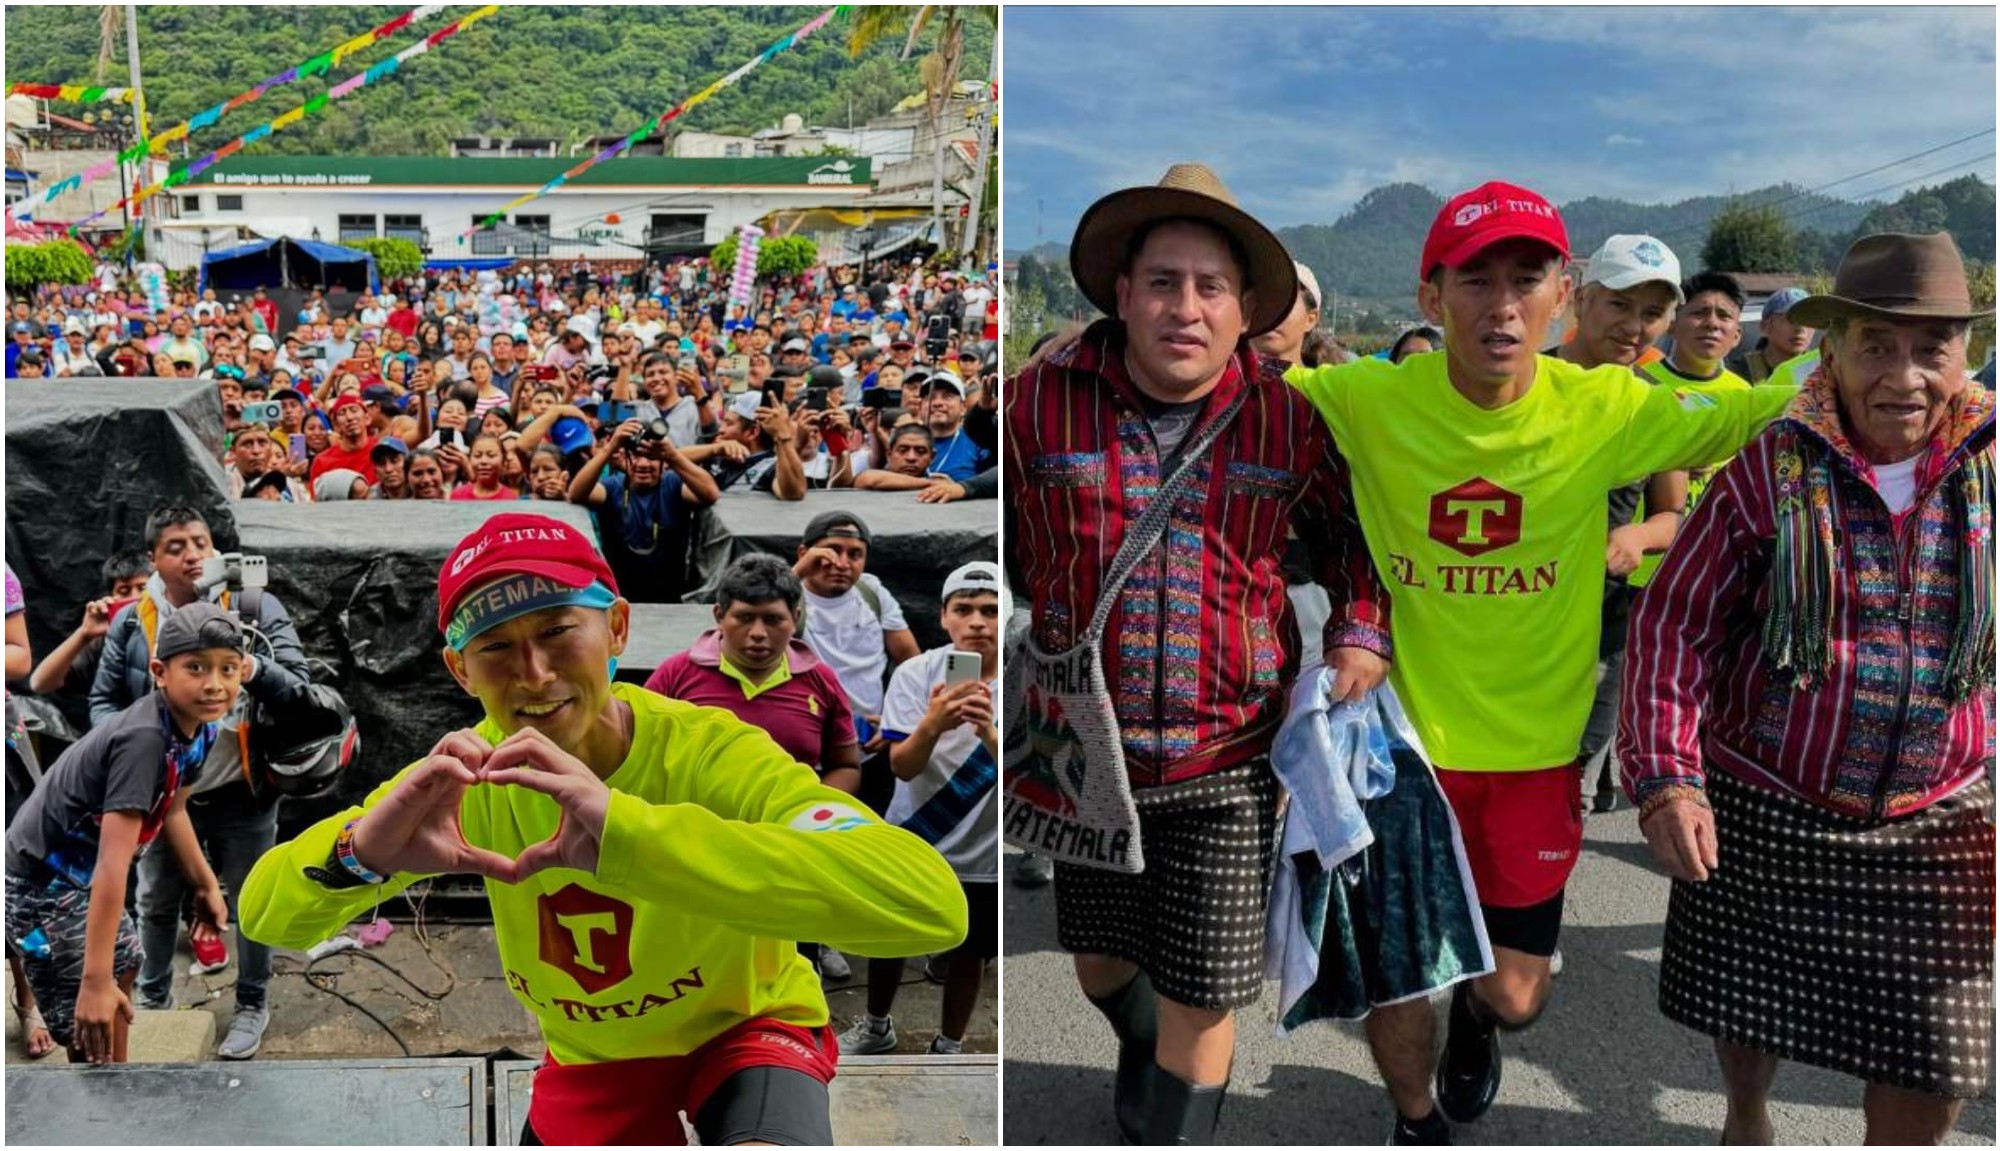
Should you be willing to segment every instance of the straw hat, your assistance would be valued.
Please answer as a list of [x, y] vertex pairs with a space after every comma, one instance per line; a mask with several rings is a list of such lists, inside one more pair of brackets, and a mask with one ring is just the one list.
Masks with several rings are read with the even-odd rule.
[[1258, 336], [1278, 326], [1291, 311], [1299, 285], [1293, 261], [1278, 237], [1239, 207], [1234, 196], [1211, 169], [1199, 163], [1174, 164], [1156, 185], [1123, 189], [1102, 197], [1083, 214], [1069, 250], [1073, 277], [1086, 298], [1107, 315], [1117, 315], [1116, 283], [1133, 236], [1148, 225], [1173, 218], [1191, 218], [1211, 223], [1236, 240], [1247, 260], [1246, 283], [1255, 293], [1256, 313], [1246, 316], [1248, 336]]

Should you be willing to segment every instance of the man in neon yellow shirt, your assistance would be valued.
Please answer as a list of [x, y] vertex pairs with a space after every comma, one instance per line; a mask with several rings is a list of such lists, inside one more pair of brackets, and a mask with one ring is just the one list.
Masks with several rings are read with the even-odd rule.
[[1638, 368], [1656, 381], [1699, 390], [1738, 389], [1750, 386], [1748, 381], [1724, 365], [1726, 359], [1742, 339], [1741, 314], [1745, 296], [1736, 279], [1724, 273], [1702, 272], [1688, 279], [1682, 288], [1687, 299], [1675, 316], [1671, 331], [1671, 349], [1666, 357]]
[[548, 1047], [521, 1142], [682, 1144], [682, 1110], [704, 1143], [830, 1143], [826, 1088], [838, 1056], [818, 978], [792, 940], [809, 937], [866, 955], [907, 955], [952, 948], [967, 934], [966, 901], [948, 864], [918, 837], [884, 824], [845, 794], [826, 787], [764, 732], [729, 715], [611, 682], [611, 670], [628, 637], [629, 613], [607, 565], [582, 532], [543, 515], [498, 514], [457, 545], [440, 572], [439, 603], [447, 669], [487, 712], [478, 728], [449, 733], [426, 758], [377, 788], [360, 807], [326, 819], [260, 859], [239, 899], [245, 934], [276, 946], [308, 947], [423, 875], [472, 872], [485, 877], [502, 964], [512, 991], [539, 1019]]
[[[1393, 364], [1374, 359], [1287, 373], [1325, 418], [1354, 471], [1358, 511], [1376, 569], [1384, 574], [1394, 603], [1392, 680], [1459, 818], [1496, 960], [1496, 971], [1456, 990], [1444, 1056], [1435, 1069], [1437, 1107], [1448, 1118], [1470, 1122], [1489, 1109], [1501, 1079], [1495, 1026], [1525, 1027], [1545, 1006], [1565, 884], [1581, 843], [1577, 750], [1591, 700], [1605, 573], [1607, 491], [1661, 471], [1709, 463], [1736, 450], [1783, 409], [1793, 389], [1763, 388], [1715, 396], [1650, 386], [1621, 364], [1586, 368], [1535, 354], [1568, 298], [1566, 230], [1552, 205], [1529, 189], [1491, 182], [1454, 198], [1443, 207], [1424, 246], [1418, 299], [1427, 318], [1443, 327], [1445, 349]], [[1429, 1004], [1419, 1000], [1370, 1014], [1369, 1039], [1399, 1113], [1398, 1142], [1440, 1141], [1449, 1136], [1432, 1108], [1434, 1021]]]
[[[1578, 754], [1585, 785], [1595, 781], [1594, 808], [1600, 812], [1612, 811], [1619, 788], [1610, 768], [1610, 748], [1617, 721], [1617, 696], [1627, 614], [1633, 590], [1627, 578], [1671, 545], [1686, 499], [1686, 472], [1668, 471], [1610, 491], [1605, 591], [1595, 694]], [[1637, 370], [1643, 353], [1665, 334], [1684, 298], [1678, 258], [1666, 244], [1648, 235], [1613, 235], [1592, 255], [1575, 293], [1576, 335], [1551, 354], [1586, 369], [1613, 363]]]
[[[1636, 368], [1647, 379], [1666, 386], [1708, 393], [1748, 388], [1751, 383], [1725, 365], [1728, 353], [1741, 341], [1740, 316], [1745, 297], [1736, 279], [1723, 273], [1704, 272], [1692, 277], [1682, 286], [1686, 304], [1673, 323], [1671, 354]], [[1724, 458], [1680, 474], [1681, 497], [1672, 504], [1681, 510], [1677, 521], [1692, 509], [1711, 478], [1728, 460]], [[1672, 540], [1671, 533], [1661, 548], [1645, 555], [1627, 577], [1627, 584], [1636, 589], [1647, 586]], [[1773, 375], [1767, 382], [1794, 386], [1805, 377], [1803, 373], [1795, 380]], [[1643, 514], [1652, 515], [1652, 499]]]

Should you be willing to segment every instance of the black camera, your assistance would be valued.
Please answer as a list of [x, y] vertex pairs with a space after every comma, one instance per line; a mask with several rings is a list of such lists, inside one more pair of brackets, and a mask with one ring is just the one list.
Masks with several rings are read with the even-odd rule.
[[643, 423], [637, 439], [641, 442], [663, 441], [668, 439], [670, 435], [670, 430], [667, 420], [662, 417], [656, 417]]

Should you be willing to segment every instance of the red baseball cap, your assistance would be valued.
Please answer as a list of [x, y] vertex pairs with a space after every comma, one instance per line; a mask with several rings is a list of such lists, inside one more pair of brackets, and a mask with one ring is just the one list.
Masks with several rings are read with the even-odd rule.
[[352, 393], [343, 393], [334, 400], [327, 410], [329, 416], [337, 413], [345, 407], [352, 406], [360, 406], [365, 403], [359, 395]]
[[585, 532], [549, 516], [518, 513], [496, 514], [454, 546], [440, 570], [438, 596], [440, 632], [447, 630], [459, 602], [466, 594], [502, 576], [523, 574], [539, 576], [579, 590], [599, 582], [614, 593], [618, 590], [613, 573]]
[[1566, 229], [1555, 207], [1539, 194], [1517, 185], [1493, 181], [1453, 197], [1441, 208], [1430, 229], [1423, 246], [1419, 279], [1427, 279], [1438, 266], [1458, 267], [1490, 245], [1512, 238], [1526, 238], [1540, 241], [1554, 248], [1565, 261], [1570, 255]]

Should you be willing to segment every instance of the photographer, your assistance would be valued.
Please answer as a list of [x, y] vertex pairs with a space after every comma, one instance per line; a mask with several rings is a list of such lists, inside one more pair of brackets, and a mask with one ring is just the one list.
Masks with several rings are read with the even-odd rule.
[[[104, 725], [152, 690], [150, 667], [161, 626], [180, 608], [206, 600], [238, 614], [264, 638], [245, 659], [242, 685], [246, 697], [270, 704], [287, 703], [301, 694], [310, 682], [310, 672], [293, 623], [283, 604], [265, 589], [251, 595], [255, 602], [246, 615], [240, 594], [226, 590], [220, 580], [205, 590], [197, 586], [208, 562], [218, 562], [207, 525], [198, 511], [167, 505], [148, 516], [145, 539], [155, 569], [137, 602], [120, 610], [112, 620], [90, 699], [92, 727]], [[255, 795], [242, 768], [237, 734], [226, 727], [194, 789], [188, 810], [198, 840], [225, 886], [230, 920], [237, 921], [236, 898], [254, 862], [275, 843], [277, 794]], [[186, 880], [167, 852], [155, 848], [141, 857], [139, 898], [145, 959], [139, 978], [137, 1007], [170, 1008], [174, 958]], [[218, 1050], [223, 1059], [246, 1059], [255, 1056], [268, 1021], [266, 990], [271, 968], [269, 948], [244, 939], [239, 928], [236, 938], [241, 965], [236, 981], [236, 1011]]]
[[[684, 529], [689, 507], [713, 505], [721, 492], [713, 476], [677, 449], [659, 420], [649, 426], [636, 419], [623, 422], [578, 471], [569, 486], [569, 501], [595, 509], [604, 550], [619, 580], [637, 602], [677, 602], [687, 581]], [[604, 469], [617, 457], [624, 472], [605, 475]]]

